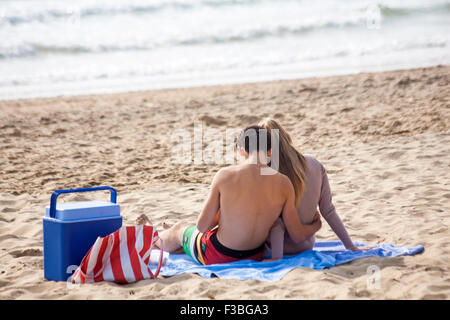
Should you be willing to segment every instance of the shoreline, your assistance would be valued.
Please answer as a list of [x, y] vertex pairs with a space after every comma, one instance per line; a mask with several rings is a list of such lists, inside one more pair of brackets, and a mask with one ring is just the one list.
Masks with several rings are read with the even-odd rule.
[[240, 90], [245, 88], [269, 86], [273, 84], [278, 86], [282, 85], [291, 86], [298, 84], [324, 81], [328, 82], [333, 79], [344, 79], [353, 77], [358, 78], [369, 78], [373, 75], [394, 74], [432, 70], [446, 69], [450, 69], [450, 65], [445, 65], [440, 64], [430, 67], [420, 67], [408, 69], [397, 69], [384, 71], [368, 72], [347, 73], [343, 74], [318, 76], [301, 78], [286, 79], [263, 81], [247, 82], [227, 84], [218, 84], [181, 87], [165, 88], [119, 92], [66, 95], [42, 97], [9, 99], [5, 100], [0, 99], [0, 112], [9, 113], [9, 108], [21, 107], [25, 107], [37, 104], [41, 107], [40, 103], [46, 103], [59, 102], [70, 103], [76, 101], [85, 101], [102, 99], [114, 101], [121, 101], [125, 97], [129, 99], [144, 97], [141, 101], [145, 103], [150, 100], [145, 97], [167, 95], [185, 92], [190, 92], [194, 93], [199, 92]]
[[[142, 91], [138, 92], [8, 101], [0, 101], [0, 251], [2, 262], [0, 269], [0, 299], [340, 299], [450, 299], [450, 245], [448, 234], [450, 223], [450, 176], [448, 172], [450, 158], [450, 66], [436, 67], [258, 83]], [[291, 135], [300, 152], [313, 154], [327, 169], [335, 207], [353, 240], [370, 244], [387, 243], [403, 246], [425, 245], [425, 252], [409, 257], [363, 259], [321, 271], [303, 268], [291, 271], [283, 279], [273, 282], [246, 280], [204, 279], [193, 273], [123, 285], [105, 282], [73, 288], [43, 279], [42, 234], [42, 218], [52, 190], [107, 185], [116, 187], [125, 225], [131, 225], [144, 212], [159, 231], [164, 221], [171, 225], [181, 218], [195, 222], [207, 195], [211, 179], [222, 164], [177, 164], [169, 160], [176, 142], [171, 138], [174, 131], [181, 128], [191, 132], [195, 121], [201, 121], [204, 127], [225, 132], [226, 128], [242, 128], [269, 116], [276, 118]], [[368, 268], [375, 265], [380, 269], [381, 290], [367, 289]], [[317, 236], [318, 241], [337, 240], [336, 236], [325, 221]], [[72, 199], [82, 201], [85, 196]], [[103, 196], [94, 194], [96, 200]]]
[[172, 90], [185, 90], [205, 88], [212, 88], [228, 86], [253, 85], [268, 83], [274, 83], [295, 81], [313, 79], [317, 79], [335, 77], [343, 77], [355, 75], [360, 75], [378, 73], [425, 69], [436, 68], [440, 68], [450, 66], [449, 64], [439, 64], [435, 65], [418, 67], [411, 68], [407, 66], [402, 68], [390, 67], [380, 69], [377, 67], [368, 67], [366, 71], [356, 71], [352, 72], [346, 71], [330, 72], [319, 72], [315, 76], [313, 71], [304, 76], [300, 76], [300, 74], [296, 74], [289, 76], [272, 77], [266, 76], [261, 80], [254, 80], [258, 76], [248, 78], [253, 80], [231, 80], [220, 83], [220, 81], [214, 81], [210, 84], [201, 82], [190, 85], [170, 85], [162, 87], [147, 88], [125, 91], [129, 89], [108, 92], [110, 91], [103, 92], [66, 94], [42, 96], [21, 97], [4, 99], [0, 98], [0, 102], [15, 102], [27, 100], [46, 99], [58, 99], [82, 97], [87, 97], [132, 94], [141, 94], [149, 92]]

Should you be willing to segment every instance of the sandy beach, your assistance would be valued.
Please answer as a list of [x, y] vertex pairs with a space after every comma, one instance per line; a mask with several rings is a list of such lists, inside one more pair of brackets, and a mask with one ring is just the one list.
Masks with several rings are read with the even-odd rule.
[[[0, 299], [450, 299], [450, 65], [428, 68], [284, 81], [99, 95], [7, 101], [0, 102]], [[299, 151], [313, 155], [323, 163], [328, 172], [335, 206], [352, 239], [372, 244], [389, 243], [401, 246], [425, 245], [425, 252], [415, 256], [388, 258], [367, 258], [322, 271], [302, 268], [291, 271], [282, 280], [274, 282], [206, 279], [192, 273], [123, 285], [106, 282], [75, 287], [45, 280], [43, 276], [42, 217], [52, 191], [60, 189], [106, 185], [116, 187], [125, 225], [132, 225], [140, 214], [145, 213], [159, 230], [164, 221], [171, 224], [181, 219], [196, 221], [214, 174], [224, 164], [180, 164], [170, 160], [174, 145], [172, 134], [177, 128], [193, 132], [194, 123], [203, 123], [203, 129], [214, 128], [225, 134], [226, 128], [243, 128], [269, 116], [274, 117], [289, 131]], [[367, 289], [368, 269], [372, 264], [380, 268], [381, 289]], [[319, 241], [338, 239], [326, 222], [316, 236]], [[76, 196], [75, 200], [107, 197], [97, 194]]]

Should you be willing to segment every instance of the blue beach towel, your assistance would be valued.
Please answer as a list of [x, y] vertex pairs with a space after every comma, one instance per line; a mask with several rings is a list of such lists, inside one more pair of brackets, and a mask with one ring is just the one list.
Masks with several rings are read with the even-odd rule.
[[[282, 279], [289, 271], [299, 267], [313, 268], [317, 270], [321, 270], [352, 261], [353, 260], [371, 256], [388, 257], [394, 257], [404, 255], [414, 255], [422, 252], [425, 248], [421, 245], [409, 248], [396, 246], [389, 244], [379, 244], [367, 251], [356, 251], [346, 250], [340, 241], [327, 241], [316, 243], [313, 249], [296, 255], [285, 256], [281, 260], [270, 262], [259, 262], [251, 260], [244, 260], [231, 263], [217, 264], [205, 266], [198, 264], [185, 254], [170, 254], [166, 264], [162, 268], [160, 274], [164, 276], [173, 276], [182, 273], [196, 273], [205, 278], [217, 277], [227, 279], [236, 279], [245, 280], [250, 279], [257, 280], [274, 281]], [[367, 244], [355, 242], [355, 246], [367, 246]]]

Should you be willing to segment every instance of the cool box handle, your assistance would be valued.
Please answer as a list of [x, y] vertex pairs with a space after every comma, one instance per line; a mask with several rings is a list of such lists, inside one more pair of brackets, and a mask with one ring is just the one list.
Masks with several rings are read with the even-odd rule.
[[111, 197], [110, 202], [115, 203], [117, 202], [117, 192], [114, 188], [107, 186], [101, 186], [99, 187], [80, 188], [76, 189], [57, 190], [53, 192], [51, 196], [50, 207], [50, 211], [49, 213], [51, 218], [55, 218], [56, 210], [56, 205], [57, 199], [60, 194], [71, 193], [91, 192], [94, 191], [109, 190], [111, 193]]

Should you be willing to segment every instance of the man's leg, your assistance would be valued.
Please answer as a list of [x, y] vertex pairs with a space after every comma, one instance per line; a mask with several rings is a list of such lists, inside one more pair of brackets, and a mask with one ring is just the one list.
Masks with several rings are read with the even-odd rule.
[[[183, 252], [183, 234], [187, 227], [193, 224], [185, 221], [180, 221], [168, 229], [163, 231], [158, 234], [163, 243], [163, 247], [164, 251], [168, 251], [170, 253], [178, 253]], [[160, 247], [158, 241], [156, 246]]]

